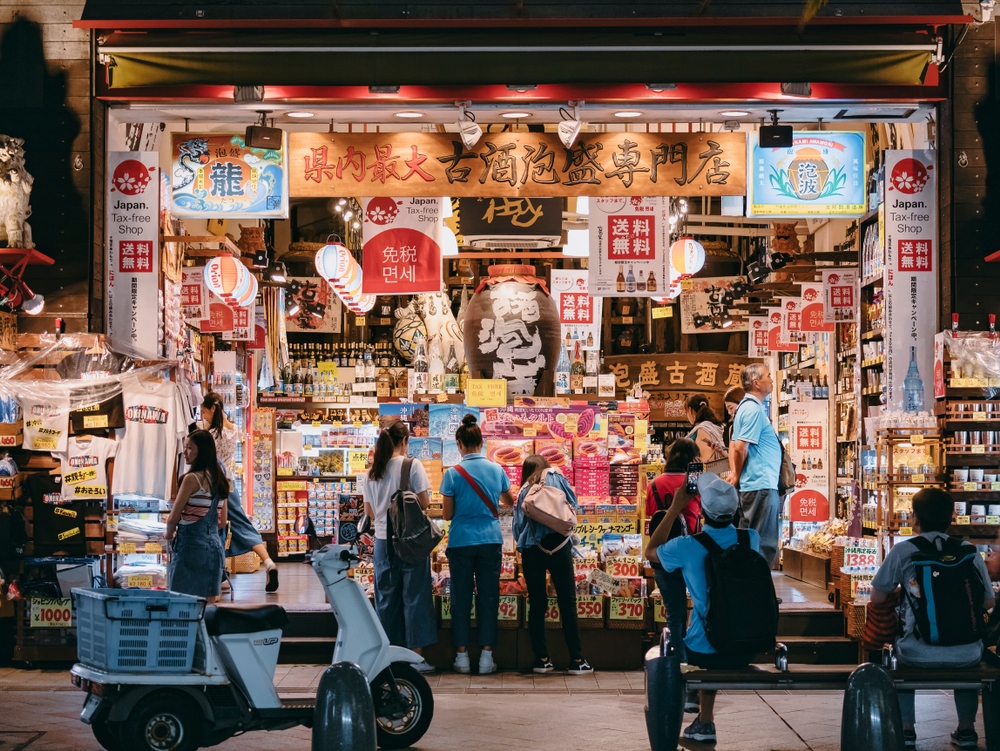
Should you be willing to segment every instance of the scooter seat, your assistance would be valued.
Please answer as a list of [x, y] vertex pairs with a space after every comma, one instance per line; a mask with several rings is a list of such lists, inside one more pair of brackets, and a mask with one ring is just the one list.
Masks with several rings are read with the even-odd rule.
[[286, 611], [278, 605], [268, 605], [259, 607], [245, 608], [210, 606], [206, 607], [204, 616], [208, 633], [212, 636], [219, 636], [229, 634], [253, 633], [273, 629], [282, 629], [288, 624], [288, 617]]

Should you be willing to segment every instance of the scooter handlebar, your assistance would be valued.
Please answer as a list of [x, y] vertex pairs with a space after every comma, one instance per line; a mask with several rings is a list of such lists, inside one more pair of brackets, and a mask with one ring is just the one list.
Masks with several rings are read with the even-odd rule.
[[359, 556], [352, 553], [348, 550], [343, 550], [340, 555], [341, 560], [346, 562], [353, 561], [361, 561], [361, 558]]

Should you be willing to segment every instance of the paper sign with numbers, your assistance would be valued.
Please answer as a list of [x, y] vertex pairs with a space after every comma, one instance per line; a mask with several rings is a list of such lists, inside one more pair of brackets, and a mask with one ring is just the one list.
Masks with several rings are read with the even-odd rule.
[[878, 565], [877, 555], [878, 553], [877, 548], [871, 547], [845, 547], [844, 554], [844, 566], [859, 566]]
[[[559, 623], [561, 619], [557, 598], [548, 597], [545, 618], [545, 623]], [[530, 617], [530, 603], [526, 598], [525, 605], [525, 621]]]
[[645, 610], [643, 598], [639, 597], [622, 598], [612, 597], [610, 601], [609, 610], [609, 618], [616, 620], [642, 620], [645, 615]]
[[30, 601], [30, 624], [32, 628], [68, 628], [72, 626], [72, 598], [37, 598], [33, 597]]
[[518, 620], [518, 595], [504, 595], [500, 597], [498, 613], [498, 620], [503, 621], [512, 622]]
[[599, 619], [603, 618], [604, 610], [604, 597], [599, 595], [577, 595], [577, 618]]

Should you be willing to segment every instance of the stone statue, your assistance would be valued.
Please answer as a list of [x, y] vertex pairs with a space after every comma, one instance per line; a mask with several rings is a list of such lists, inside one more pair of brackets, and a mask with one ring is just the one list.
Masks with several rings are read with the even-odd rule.
[[24, 169], [24, 158], [23, 139], [0, 135], [0, 240], [7, 240], [7, 247], [29, 249], [34, 248], [30, 226], [26, 220], [31, 214], [29, 200], [34, 178]]

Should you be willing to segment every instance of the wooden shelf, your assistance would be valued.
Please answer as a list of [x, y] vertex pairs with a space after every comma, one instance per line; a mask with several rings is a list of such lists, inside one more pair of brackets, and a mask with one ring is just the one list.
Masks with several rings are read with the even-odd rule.
[[[237, 259], [242, 261], [242, 252], [228, 237], [211, 235], [205, 236], [181, 235], [179, 236], [162, 236], [163, 243], [176, 243], [185, 245], [184, 254], [188, 257], [214, 257], [222, 253], [227, 253]], [[191, 248], [192, 244], [211, 245], [215, 248]]]

